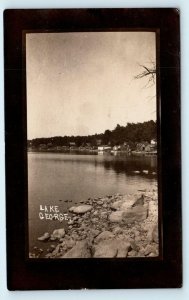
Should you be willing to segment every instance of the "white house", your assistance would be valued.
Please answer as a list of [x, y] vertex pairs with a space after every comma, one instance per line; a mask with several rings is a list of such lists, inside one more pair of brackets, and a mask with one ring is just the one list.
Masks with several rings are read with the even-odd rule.
[[101, 145], [103, 146], [98, 146], [98, 151], [106, 151], [111, 150], [111, 147], [106, 145]]
[[151, 145], [157, 145], [157, 141], [154, 139], [151, 140]]

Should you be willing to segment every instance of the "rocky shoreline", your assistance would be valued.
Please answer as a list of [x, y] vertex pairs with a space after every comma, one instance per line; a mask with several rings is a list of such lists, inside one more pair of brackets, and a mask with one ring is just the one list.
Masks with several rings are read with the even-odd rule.
[[122, 258], [139, 257], [155, 257], [159, 255], [158, 228], [158, 207], [157, 186], [150, 190], [142, 190], [138, 191], [134, 194], [122, 195], [119, 194], [91, 199], [89, 198], [84, 204], [71, 207], [69, 210], [70, 217], [65, 228], [62, 227], [53, 231], [51, 234], [47, 232], [37, 239], [42, 243], [51, 241], [51, 244], [46, 255], [43, 249], [35, 247], [34, 252], [30, 253], [30, 258], [37, 258], [41, 257], [42, 253], [44, 258], [96, 258], [113, 258], [118, 257]]

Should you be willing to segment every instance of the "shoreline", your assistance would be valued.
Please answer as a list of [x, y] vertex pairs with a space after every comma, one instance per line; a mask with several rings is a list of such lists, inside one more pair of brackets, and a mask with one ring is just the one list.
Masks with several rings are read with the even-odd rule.
[[104, 155], [113, 155], [117, 156], [118, 155], [137, 156], [153, 156], [157, 157], [157, 152], [143, 151], [134, 151], [134, 150], [130, 152], [122, 150], [116, 151], [107, 151], [89, 150], [85, 149], [85, 150], [76, 149], [66, 150], [65, 151], [59, 150], [31, 150], [27, 151], [28, 154], [33, 153], [46, 153], [65, 154], [87, 154]]
[[[90, 198], [83, 204], [71, 207], [69, 210], [70, 217], [65, 227], [61, 227], [55, 230], [51, 233], [46, 232], [37, 240], [41, 242], [41, 248], [36, 247], [29, 255], [30, 258], [44, 258], [48, 259], [65, 258], [105, 258], [122, 257], [126, 258], [133, 257], [157, 257], [159, 254], [158, 229], [158, 205], [157, 186], [150, 190], [140, 190], [133, 194], [120, 195], [120, 194], [105, 196], [107, 197]], [[43, 246], [46, 241], [51, 244], [45, 253]]]

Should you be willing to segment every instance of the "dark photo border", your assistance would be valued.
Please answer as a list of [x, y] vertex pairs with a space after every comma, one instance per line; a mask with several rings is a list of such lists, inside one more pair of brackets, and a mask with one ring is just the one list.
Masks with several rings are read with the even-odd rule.
[[[182, 246], [181, 223], [181, 163], [180, 120], [180, 48], [179, 11], [175, 9], [160, 9], [57, 9], [5, 10], [4, 15], [4, 44], [5, 66], [5, 131], [6, 153], [6, 203], [7, 225], [7, 281], [9, 290], [41, 290], [94, 288], [161, 288], [182, 287]], [[156, 258], [102, 259], [55, 259], [51, 260], [41, 259], [28, 259], [28, 225], [27, 162], [27, 132], [25, 42], [24, 44], [26, 32], [62, 32], [76, 31], [156, 31], [157, 79], [157, 113], [158, 135], [158, 183], [160, 255]]]

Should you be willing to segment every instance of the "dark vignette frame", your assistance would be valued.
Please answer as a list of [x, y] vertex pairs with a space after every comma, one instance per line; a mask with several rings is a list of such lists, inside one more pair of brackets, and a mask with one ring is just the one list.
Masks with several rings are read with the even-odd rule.
[[[7, 231], [7, 281], [9, 290], [63, 289], [98, 288], [174, 288], [182, 286], [182, 247], [181, 224], [181, 175], [180, 92], [180, 51], [179, 13], [178, 9], [162, 9], [55, 9], [5, 10], [4, 15], [5, 97], [5, 131], [6, 153], [6, 197]], [[157, 86], [162, 87], [157, 89], [158, 139], [159, 197], [160, 203], [159, 207], [160, 223], [159, 230], [161, 238], [159, 258], [109, 259], [69, 259], [65, 260], [27, 259], [26, 252], [26, 243], [28, 234], [27, 203], [27, 162], [26, 91], [26, 81], [25, 58], [23, 54], [23, 38], [26, 32], [89, 31], [130, 31], [155, 31], [156, 35], [158, 60], [157, 59], [158, 81]]]

